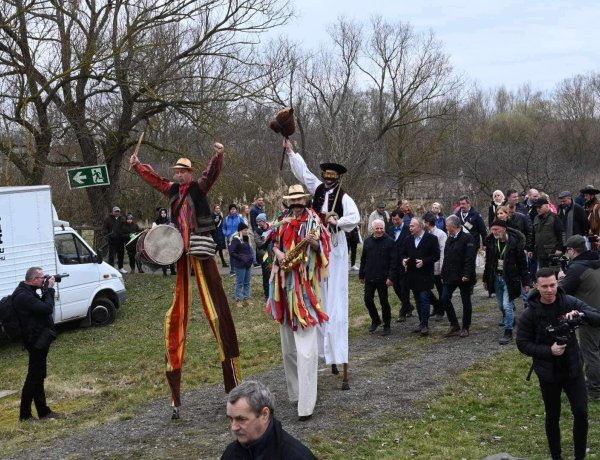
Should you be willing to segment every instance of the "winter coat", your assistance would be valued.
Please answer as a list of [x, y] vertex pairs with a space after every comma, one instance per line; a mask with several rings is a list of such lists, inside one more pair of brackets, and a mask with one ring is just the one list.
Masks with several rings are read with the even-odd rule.
[[468, 231], [472, 236], [475, 247], [478, 251], [481, 245], [480, 240], [485, 239], [487, 232], [485, 224], [479, 212], [475, 208], [471, 208], [463, 219], [462, 210], [459, 209], [455, 214], [459, 219], [463, 229]]
[[260, 214], [265, 212], [264, 208], [258, 207], [255, 203], [249, 212], [249, 216], [250, 222], [249, 224], [252, 231], [255, 232], [258, 230], [258, 226], [256, 222], [256, 217]]
[[555, 214], [548, 212], [545, 216], [537, 215], [534, 220], [535, 250], [536, 256], [541, 266], [547, 266], [549, 256], [557, 251], [563, 251], [565, 242], [565, 233], [559, 218]]
[[476, 250], [471, 234], [461, 231], [454, 237], [448, 235], [444, 250], [444, 261], [441, 272], [442, 282], [448, 285], [460, 285], [465, 283], [462, 279], [464, 277], [468, 278], [467, 284], [475, 284], [476, 280], [475, 264], [476, 260]]
[[[530, 283], [530, 279], [525, 256], [524, 251], [519, 248], [519, 241], [515, 235], [508, 233], [504, 254], [504, 258], [502, 275], [507, 287], [510, 301], [520, 296], [521, 292], [521, 286], [528, 286]], [[483, 276], [483, 280], [486, 285], [489, 293], [495, 293], [495, 279], [498, 272], [497, 268], [500, 255], [498, 247], [498, 241], [493, 235], [489, 235], [485, 240], [485, 244], [486, 261]]]
[[229, 242], [234, 233], [238, 232], [238, 227], [240, 223], [245, 222], [242, 216], [236, 213], [232, 215], [228, 214], [225, 218], [223, 223], [222, 230], [223, 233]]
[[119, 230], [119, 226], [124, 222], [124, 218], [121, 216], [115, 216], [111, 214], [104, 219], [103, 224], [103, 234], [107, 237], [108, 241], [116, 243], [121, 241], [121, 235]]
[[[408, 258], [409, 260], [406, 270], [407, 284], [409, 289], [417, 291], [431, 290], [434, 286], [434, 264], [440, 257], [440, 252], [437, 237], [429, 233], [425, 232], [422, 237], [418, 247], [415, 247], [415, 237], [411, 234], [406, 238], [400, 258], [398, 261], [401, 265], [403, 259]], [[423, 265], [420, 269], [415, 266], [415, 260], [419, 259], [423, 261]], [[392, 270], [393, 272], [397, 271], [397, 266], [393, 265]]]
[[525, 243], [524, 248], [528, 251], [533, 251], [534, 247], [534, 239], [533, 228], [532, 223], [528, 217], [518, 212], [514, 214], [506, 221], [508, 226], [509, 227], [517, 230], [523, 234], [525, 238]]
[[49, 288], [43, 291], [41, 295], [37, 295], [36, 288], [21, 281], [13, 293], [13, 305], [19, 319], [21, 325], [23, 342], [26, 347], [33, 346], [41, 334], [44, 329], [48, 328], [55, 332], [55, 328], [53, 318], [54, 306], [55, 302], [54, 295], [55, 291], [54, 288]]
[[[557, 214], [563, 226], [567, 239], [573, 235], [587, 235], [589, 224], [586, 213], [582, 207], [574, 202], [569, 207], [559, 206]], [[571, 231], [568, 231], [570, 227]]]
[[572, 334], [567, 343], [564, 354], [560, 356], [552, 356], [551, 347], [556, 340], [554, 335], [546, 329], [549, 325], [558, 326], [560, 317], [573, 310], [577, 310], [584, 313], [585, 317], [584, 321], [591, 326], [600, 326], [600, 311], [592, 308], [580, 300], [567, 294], [559, 286], [557, 294], [558, 310], [552, 316], [547, 305], [541, 303], [539, 292], [533, 291], [528, 300], [529, 307], [521, 314], [517, 331], [516, 342], [518, 349], [524, 354], [533, 358], [533, 367], [540, 380], [551, 383], [559, 379], [578, 377], [583, 371], [583, 357], [575, 334]]
[[376, 238], [371, 235], [364, 241], [360, 264], [359, 279], [369, 281], [376, 281], [381, 282], [391, 278], [391, 264], [394, 247], [394, 241], [386, 233], [380, 238]]
[[253, 254], [249, 237], [244, 237], [239, 233], [236, 232], [231, 239], [231, 243], [229, 247], [229, 253], [234, 263], [235, 267], [248, 268], [252, 266], [253, 260]]
[[394, 227], [392, 224], [386, 232], [394, 242], [394, 246], [391, 264], [394, 268], [393, 272], [393, 276], [403, 276], [405, 273], [405, 268], [403, 267], [401, 257], [404, 249], [404, 245], [408, 236], [410, 236], [409, 226], [403, 223], [403, 224], [397, 239], [396, 240], [395, 235]]
[[270, 460], [316, 460], [316, 458], [309, 449], [283, 429], [280, 422], [273, 417], [273, 423], [266, 431], [261, 438], [248, 445], [243, 445], [237, 441], [230, 443], [223, 454], [220, 460], [253, 460], [257, 459]]
[[573, 259], [569, 264], [566, 271], [566, 275], [559, 283], [566, 294], [574, 296], [581, 300], [585, 303], [595, 308], [600, 308], [600, 257], [596, 251], [585, 251]]
[[211, 234], [213, 239], [217, 246], [217, 250], [227, 249], [226, 248], [225, 236], [222, 228], [224, 221], [223, 214], [212, 213], [212, 217], [215, 224], [215, 229]]

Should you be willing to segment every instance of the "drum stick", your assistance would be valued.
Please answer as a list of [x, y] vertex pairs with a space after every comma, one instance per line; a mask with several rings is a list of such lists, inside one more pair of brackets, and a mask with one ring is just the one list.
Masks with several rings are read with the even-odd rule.
[[[144, 137], [144, 132], [143, 130], [139, 138], [136, 146], [132, 155], [136, 157], [136, 160], [139, 152], [140, 147]], [[129, 170], [130, 171], [131, 169], [131, 165], [130, 163]]]

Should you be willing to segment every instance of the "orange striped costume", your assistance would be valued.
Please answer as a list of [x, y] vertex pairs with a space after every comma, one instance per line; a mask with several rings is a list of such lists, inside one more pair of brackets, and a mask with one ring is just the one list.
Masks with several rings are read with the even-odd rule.
[[[223, 373], [225, 391], [228, 392], [241, 382], [241, 374], [239, 362], [239, 350], [235, 328], [216, 262], [214, 258], [202, 260], [187, 255], [190, 235], [195, 229], [196, 221], [194, 203], [186, 191], [190, 184], [182, 184], [179, 188], [179, 195], [171, 204], [172, 213], [179, 209], [175, 223], [182, 235], [184, 242], [184, 255], [177, 261], [177, 277], [172, 304], [166, 314], [165, 320], [166, 374], [171, 390], [173, 407], [181, 406], [181, 374], [185, 356], [186, 339], [192, 295], [192, 284], [189, 279], [193, 268], [204, 311], [217, 342]], [[159, 176], [150, 165], [138, 163], [133, 166], [143, 179], [153, 187], [168, 196], [174, 182]], [[223, 154], [216, 153], [197, 183], [202, 193], [207, 193], [214, 183], [223, 167]], [[183, 196], [184, 201], [181, 208], [178, 207]]]

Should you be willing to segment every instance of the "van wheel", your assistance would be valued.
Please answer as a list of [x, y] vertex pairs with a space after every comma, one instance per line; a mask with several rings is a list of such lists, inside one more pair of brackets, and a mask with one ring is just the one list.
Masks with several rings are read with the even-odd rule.
[[116, 314], [116, 308], [113, 302], [107, 298], [101, 297], [95, 299], [92, 304], [90, 311], [91, 326], [105, 326], [110, 324], [114, 322]]

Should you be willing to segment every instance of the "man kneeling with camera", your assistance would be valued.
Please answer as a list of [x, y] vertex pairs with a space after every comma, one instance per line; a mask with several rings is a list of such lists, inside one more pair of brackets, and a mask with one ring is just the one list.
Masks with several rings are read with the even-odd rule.
[[538, 377], [546, 414], [545, 426], [547, 438], [552, 459], [561, 459], [560, 421], [561, 393], [565, 392], [569, 400], [574, 420], [573, 430], [575, 459], [585, 459], [588, 428], [588, 402], [582, 355], [575, 333], [575, 329], [581, 321], [595, 327], [600, 326], [600, 311], [596, 310], [574, 297], [567, 295], [559, 286], [552, 268], [543, 268], [537, 271], [536, 291], [528, 298], [529, 306], [520, 317], [516, 341], [518, 349], [524, 354], [533, 357], [533, 367]]
[[[32, 267], [27, 270], [24, 281], [19, 284], [13, 294], [13, 305], [19, 319], [22, 331], [23, 343], [29, 354], [28, 372], [22, 389], [19, 420], [24, 421], [36, 420], [32, 417], [31, 405], [34, 401], [39, 420], [60, 418], [60, 414], [53, 411], [47, 406], [44, 385], [47, 367], [47, 356], [51, 344], [56, 337], [56, 333], [53, 320], [55, 276], [47, 276], [41, 267]], [[41, 294], [36, 293], [39, 288]]]

